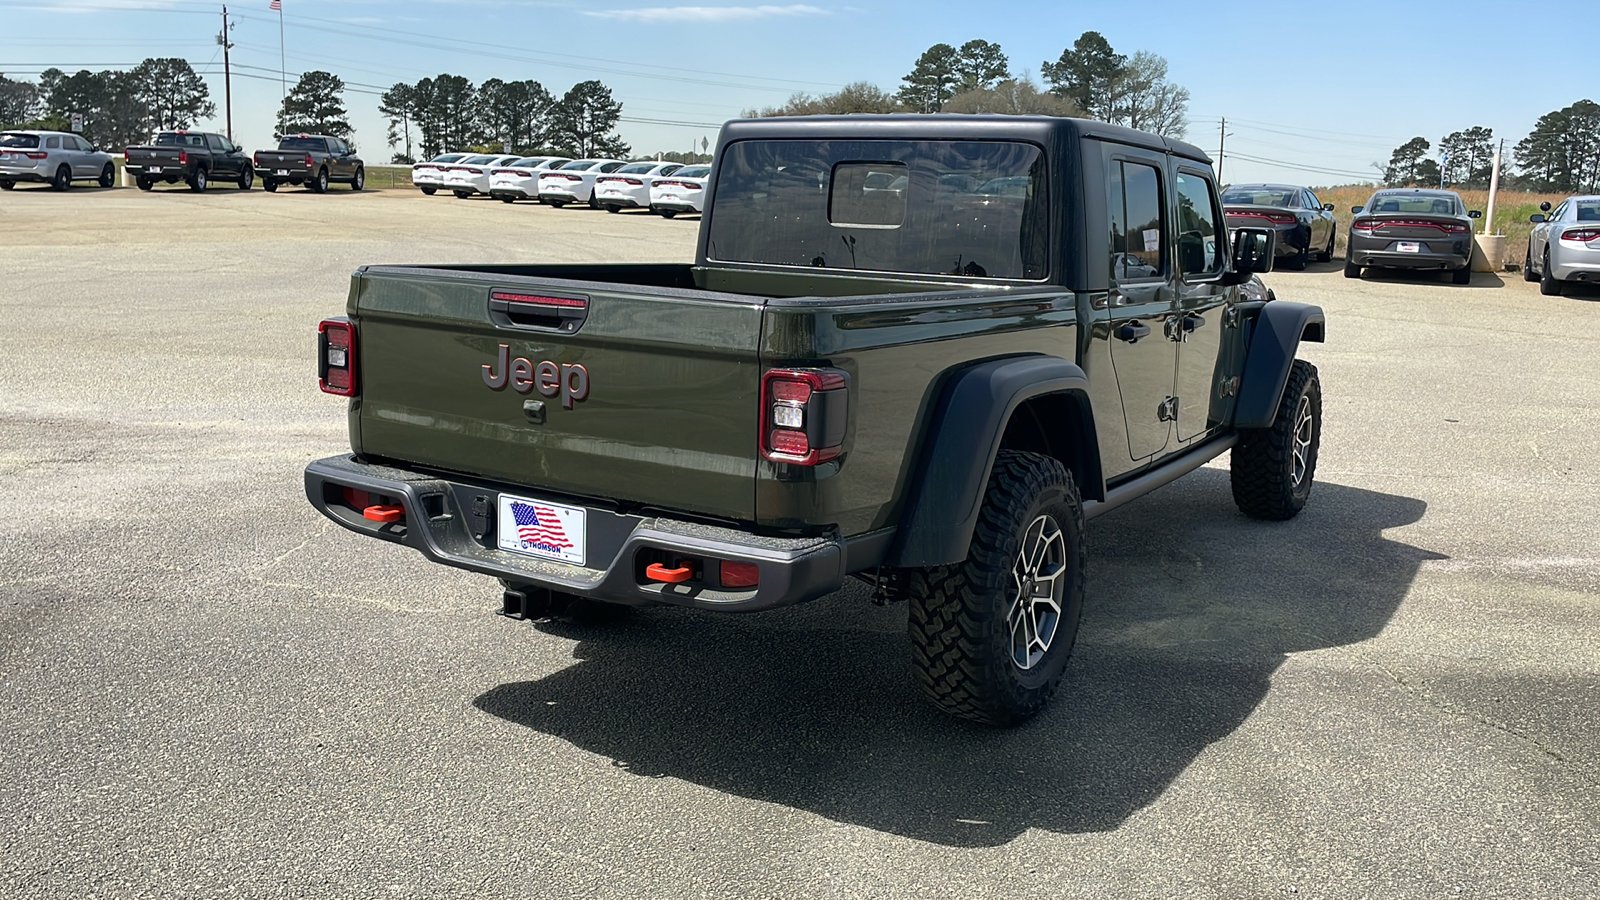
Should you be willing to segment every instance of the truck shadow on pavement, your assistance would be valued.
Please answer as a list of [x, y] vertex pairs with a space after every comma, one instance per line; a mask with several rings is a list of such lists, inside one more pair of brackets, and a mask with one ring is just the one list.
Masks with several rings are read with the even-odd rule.
[[650, 609], [608, 628], [546, 623], [541, 630], [578, 639], [576, 664], [540, 680], [500, 685], [475, 699], [478, 709], [569, 742], [641, 777], [666, 777], [880, 831], [958, 847], [1000, 846], [1033, 827], [1066, 834], [1111, 830], [1159, 796], [1209, 745], [1232, 734], [1264, 699], [1286, 655], [1363, 641], [1379, 633], [1404, 598], [1423, 561], [1445, 557], [1382, 537], [1383, 530], [1417, 522], [1427, 507], [1422, 501], [1323, 482], [1300, 518], [1285, 524], [1246, 520], [1232, 508], [1225, 471], [1203, 469], [1154, 495], [1089, 525], [1089, 603], [1073, 660], [1052, 706], [1035, 721], [1012, 731], [985, 729], [948, 719], [923, 702], [909, 671], [904, 607], [874, 608], [863, 591], [845, 591], [793, 610], [739, 617]]

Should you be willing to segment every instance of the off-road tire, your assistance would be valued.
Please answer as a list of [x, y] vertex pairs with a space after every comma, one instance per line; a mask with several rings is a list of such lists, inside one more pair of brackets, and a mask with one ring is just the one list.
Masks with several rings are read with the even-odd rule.
[[[1084, 597], [1083, 513], [1080, 497], [1072, 476], [1058, 460], [1041, 454], [1003, 450], [997, 454], [966, 560], [961, 563], [910, 571], [906, 582], [913, 667], [918, 684], [937, 707], [957, 717], [993, 726], [1012, 726], [1028, 720], [1044, 707], [1058, 686], [1076, 638]], [[1061, 586], [1058, 610], [1049, 641], [1041, 656], [1024, 669], [1015, 659], [1014, 631], [1007, 617], [1020, 593], [1016, 576], [1021, 551], [1042, 519], [1059, 530], [1060, 554], [1057, 577]]]
[[419, 188], [424, 195], [431, 196], [437, 192], [437, 187], [425, 186]]
[[1457, 269], [1451, 271], [1451, 280], [1454, 285], [1466, 285], [1470, 284], [1472, 271], [1470, 263]]
[[55, 191], [66, 191], [70, 189], [72, 183], [71, 168], [66, 165], [61, 165], [56, 171], [50, 185]]
[[1348, 257], [1343, 270], [1345, 278], [1358, 279], [1361, 277], [1361, 267], [1348, 260]]
[[358, 167], [353, 177], [351, 184], [351, 190], [357, 192], [364, 190], [365, 176], [364, 167]]
[[154, 184], [154, 180], [147, 176], [136, 176], [136, 184], [137, 188], [142, 191], [152, 191]]
[[1540, 294], [1548, 296], [1560, 296], [1562, 283], [1554, 277], [1548, 246], [1543, 255], [1542, 267], [1539, 284]]
[[1238, 442], [1231, 452], [1230, 474], [1233, 498], [1240, 511], [1252, 518], [1267, 520], [1287, 520], [1298, 514], [1308, 500], [1313, 485], [1321, 432], [1322, 416], [1320, 381], [1316, 367], [1304, 360], [1294, 360], [1272, 426], [1261, 429], [1241, 429]]
[[102, 170], [98, 180], [98, 185], [102, 188], [111, 188], [115, 186], [116, 177], [115, 168], [112, 163], [107, 163]]
[[193, 175], [186, 180], [192, 191], [197, 192], [206, 192], [209, 183], [208, 178], [208, 170], [204, 167], [198, 167]]
[[1322, 251], [1317, 254], [1317, 261], [1323, 263], [1331, 262], [1334, 256], [1337, 235], [1336, 228], [1332, 229], [1326, 250]]
[[1527, 250], [1525, 257], [1525, 261], [1522, 274], [1525, 282], [1536, 282], [1540, 280], [1539, 276], [1532, 267], [1531, 244], [1531, 238]]

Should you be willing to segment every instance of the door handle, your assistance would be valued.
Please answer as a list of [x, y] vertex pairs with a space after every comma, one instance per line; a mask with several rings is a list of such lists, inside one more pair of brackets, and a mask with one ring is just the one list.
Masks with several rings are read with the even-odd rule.
[[1204, 326], [1205, 320], [1203, 316], [1191, 315], [1187, 315], [1183, 317], [1183, 327], [1186, 332], [1192, 332], [1199, 328]]
[[1135, 320], [1124, 323], [1115, 330], [1115, 335], [1117, 339], [1133, 344], [1152, 333], [1150, 327]]

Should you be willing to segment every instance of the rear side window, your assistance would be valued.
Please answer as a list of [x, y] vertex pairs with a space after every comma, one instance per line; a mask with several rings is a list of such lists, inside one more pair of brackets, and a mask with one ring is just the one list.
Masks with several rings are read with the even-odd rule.
[[0, 134], [0, 148], [19, 149], [37, 149], [40, 144], [40, 138], [36, 135], [17, 133]]
[[1223, 265], [1217, 225], [1220, 218], [1217, 214], [1214, 191], [1209, 180], [1195, 173], [1180, 171], [1176, 177], [1177, 209], [1177, 246], [1180, 271], [1185, 276], [1194, 275], [1205, 276], [1221, 272]]
[[1111, 227], [1111, 278], [1119, 282], [1159, 277], [1165, 275], [1165, 252], [1161, 177], [1156, 167], [1132, 161], [1117, 161], [1112, 170], [1108, 202]]
[[51, 136], [46, 138], [45, 147], [47, 149], [60, 149], [60, 138], [57, 136]]
[[[1036, 145], [1014, 141], [748, 140], [728, 145], [717, 168], [716, 206], [708, 230], [708, 257], [723, 262], [897, 273], [1028, 280], [1048, 278], [1050, 200], [1044, 155]], [[700, 166], [679, 171], [682, 177], [697, 177]]]

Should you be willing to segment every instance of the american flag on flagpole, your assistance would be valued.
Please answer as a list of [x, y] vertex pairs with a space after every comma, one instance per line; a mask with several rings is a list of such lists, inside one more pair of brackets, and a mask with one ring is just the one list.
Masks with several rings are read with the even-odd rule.
[[269, 7], [272, 10], [281, 12], [282, 8], [281, 0], [271, 0]]

